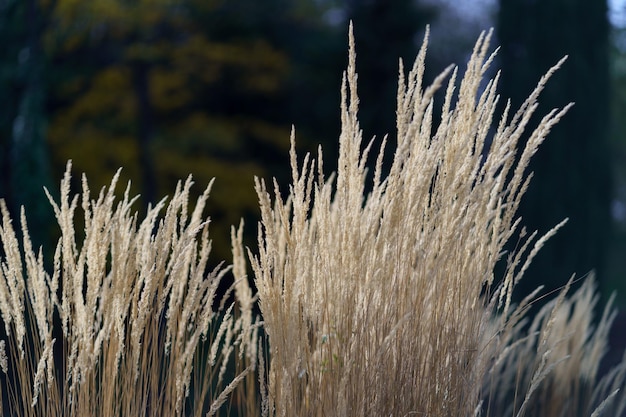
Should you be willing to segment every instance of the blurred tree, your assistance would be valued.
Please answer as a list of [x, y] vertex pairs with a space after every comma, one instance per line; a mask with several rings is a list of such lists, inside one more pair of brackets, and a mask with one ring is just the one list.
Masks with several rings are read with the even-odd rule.
[[0, 32], [4, 45], [0, 52], [0, 94], [4, 104], [0, 120], [0, 197], [5, 198], [8, 207], [14, 218], [19, 218], [20, 206], [25, 205], [33, 242], [36, 246], [46, 243], [53, 221], [42, 186], [51, 186], [50, 178], [48, 154], [45, 142], [45, 130], [46, 118], [44, 110], [44, 102], [46, 90], [45, 69], [47, 62], [41, 43], [41, 36], [46, 28], [44, 16], [52, 3], [33, 0], [20, 1], [9, 0], [0, 3]]
[[549, 83], [542, 97], [538, 115], [543, 115], [553, 108], [562, 106], [573, 100], [577, 104], [549, 136], [536, 155], [530, 168], [536, 174], [521, 207], [522, 222], [530, 229], [544, 233], [565, 217], [571, 220], [541, 251], [518, 288], [518, 297], [543, 283], [550, 289], [564, 284], [574, 271], [579, 277], [595, 268], [601, 280], [604, 276], [607, 242], [610, 226], [611, 177], [608, 148], [609, 97], [608, 40], [609, 30], [606, 1], [562, 0], [508, 0], [500, 2], [498, 35], [501, 46], [502, 87], [503, 97], [511, 97], [514, 108], [519, 105], [546, 70], [567, 54], [569, 59]]
[[57, 180], [68, 158], [74, 161], [75, 174], [86, 172], [94, 191], [107, 184], [117, 168], [123, 166], [122, 181], [131, 180], [144, 199], [140, 204], [157, 201], [172, 190], [176, 181], [192, 173], [198, 183], [197, 192], [213, 177], [218, 177], [210, 199], [215, 259], [229, 259], [228, 228], [243, 216], [251, 221], [247, 230], [253, 233], [258, 210], [252, 176], [277, 177], [284, 185], [290, 176], [287, 153], [290, 126], [295, 124], [301, 150], [315, 151], [318, 143], [324, 144], [328, 169], [335, 169], [339, 123], [339, 88], [345, 63], [348, 18], [354, 18], [359, 51], [359, 67], [363, 72], [360, 90], [364, 104], [363, 117], [366, 137], [393, 132], [398, 56], [412, 63], [428, 13], [408, 0], [391, 5], [381, 1], [331, 0], [209, 0], [149, 0], [131, 3], [123, 0], [59, 1], [39, 1], [47, 5], [41, 15], [46, 27], [40, 39], [49, 65], [46, 75], [48, 91], [45, 102], [49, 121], [47, 136]]
[[612, 230], [612, 239], [609, 249], [609, 257], [607, 271], [606, 295], [613, 291], [617, 291], [618, 295], [617, 301], [618, 307], [626, 307], [626, 298], [622, 296], [626, 293], [626, 284], [624, 277], [626, 270], [626, 260], [624, 256], [626, 252], [626, 120], [623, 116], [626, 112], [626, 50], [624, 41], [626, 37], [626, 27], [613, 27], [610, 58], [611, 64], [611, 112], [612, 116], [611, 125], [611, 152], [614, 192], [611, 210], [614, 222]]
[[[95, 189], [106, 184], [117, 167], [124, 166], [123, 178], [138, 184], [145, 202], [153, 202], [172, 190], [176, 181], [192, 173], [199, 184], [197, 192], [213, 177], [217, 177], [211, 200], [212, 229], [216, 238], [214, 259], [229, 259], [228, 228], [242, 217], [256, 220], [258, 209], [253, 184], [253, 175], [285, 177], [289, 175], [287, 155], [290, 125], [304, 120], [306, 111], [314, 112], [329, 96], [308, 85], [296, 71], [307, 66], [309, 74], [328, 75], [332, 66], [323, 63], [333, 38], [322, 22], [323, 7], [312, 0], [271, 0], [261, 3], [250, 0], [227, 1], [159, 0], [136, 2], [97, 0], [90, 2], [60, 0], [51, 18], [54, 29], [46, 32], [45, 43], [54, 67], [49, 109], [51, 116], [49, 138], [57, 168], [72, 158], [77, 172], [86, 171]], [[312, 127], [315, 119], [304, 128], [308, 138], [329, 130]], [[337, 84], [331, 88], [338, 108]], [[291, 87], [308, 86], [302, 95]], [[314, 59], [307, 53], [316, 50]]]

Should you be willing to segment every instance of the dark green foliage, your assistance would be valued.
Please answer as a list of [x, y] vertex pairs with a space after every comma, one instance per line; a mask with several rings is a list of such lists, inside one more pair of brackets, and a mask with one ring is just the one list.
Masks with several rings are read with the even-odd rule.
[[608, 140], [609, 112], [608, 24], [606, 1], [566, 0], [508, 0], [499, 2], [498, 41], [501, 45], [502, 88], [503, 96], [512, 99], [513, 108], [517, 108], [528, 90], [537, 82], [543, 73], [565, 55], [570, 57], [543, 93], [538, 114], [543, 115], [552, 109], [574, 100], [575, 106], [551, 134], [539, 150], [530, 167], [535, 176], [521, 207], [522, 222], [529, 229], [544, 233], [564, 218], [569, 217], [570, 221], [542, 250], [518, 289], [518, 298], [544, 282], [549, 290], [564, 284], [572, 274], [583, 275], [594, 269], [603, 277], [610, 224], [610, 208], [611, 186]]
[[46, 92], [46, 59], [41, 42], [41, 37], [45, 27], [42, 6], [35, 0], [25, 1], [4, 1], [0, 6], [0, 36], [3, 40], [3, 46], [0, 50], [0, 95], [3, 105], [0, 115], [0, 197], [7, 199], [9, 209], [15, 218], [19, 218], [20, 207], [24, 205], [30, 221], [31, 236], [36, 247], [47, 242], [51, 228], [52, 218], [42, 187], [52, 184], [50, 180], [49, 162], [45, 136], [46, 115], [44, 103]]

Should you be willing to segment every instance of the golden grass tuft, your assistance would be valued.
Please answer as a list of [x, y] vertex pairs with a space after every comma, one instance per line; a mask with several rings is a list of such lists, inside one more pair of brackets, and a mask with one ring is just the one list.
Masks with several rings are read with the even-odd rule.
[[[337, 175], [324, 176], [321, 149], [315, 161], [307, 154], [298, 166], [293, 133], [291, 151], [292, 183], [285, 201], [276, 182], [272, 199], [263, 180], [255, 180], [263, 219], [258, 238], [259, 255], [251, 255], [263, 320], [270, 348], [264, 380], [266, 391], [264, 416], [427, 416], [521, 415], [533, 407], [533, 415], [568, 415], [564, 410], [580, 410], [577, 403], [566, 407], [562, 401], [578, 401], [579, 394], [589, 414], [604, 396], [591, 397], [586, 390], [593, 386], [610, 320], [605, 316], [600, 329], [591, 334], [592, 291], [588, 285], [568, 300], [564, 293], [536, 319], [528, 334], [521, 333], [528, 305], [511, 306], [512, 290], [541, 246], [564, 222], [538, 239], [536, 232], [526, 236], [515, 213], [531, 178], [526, 171], [531, 156], [571, 105], [547, 113], [522, 145], [521, 140], [537, 107], [537, 100], [548, 79], [564, 61], [551, 68], [520, 108], [512, 116], [509, 102], [498, 117], [498, 75], [482, 89], [484, 76], [495, 55], [488, 53], [491, 31], [479, 38], [456, 93], [458, 68], [449, 67], [427, 89], [422, 85], [427, 39], [407, 77], [401, 64], [397, 100], [397, 145], [388, 175], [382, 177], [385, 140], [377, 154], [371, 190], [366, 194], [367, 163], [373, 141], [364, 144], [359, 123], [354, 38], [350, 35], [349, 65], [343, 79], [339, 161]], [[495, 264], [503, 257], [506, 242], [519, 237], [518, 251], [508, 254], [506, 273], [499, 285], [494, 277]], [[434, 93], [445, 85], [445, 98], [438, 123], [433, 122]], [[592, 383], [578, 387], [580, 377]], [[561, 402], [548, 406], [545, 401], [556, 399]], [[567, 309], [573, 303], [574, 314], [570, 316]], [[534, 414], [538, 410], [550, 410], [548, 414]]]
[[[0, 308], [8, 341], [0, 346], [1, 367], [5, 373], [3, 398], [8, 398], [9, 414], [27, 416], [162, 416], [214, 414], [237, 383], [254, 369], [253, 361], [228, 382], [227, 370], [243, 352], [256, 347], [252, 342], [251, 303], [240, 303], [241, 313], [232, 305], [213, 310], [218, 285], [231, 268], [220, 267], [208, 272], [207, 263], [211, 248], [208, 229], [209, 223], [202, 215], [211, 187], [210, 183], [190, 213], [187, 205], [192, 178], [178, 186], [169, 204], [164, 200], [149, 208], [142, 222], [132, 211], [128, 188], [120, 202], [115, 201], [114, 191], [118, 176], [92, 201], [87, 181], [83, 176], [81, 197], [70, 194], [70, 163], [61, 185], [61, 201], [57, 204], [48, 193], [61, 230], [51, 275], [44, 268], [41, 249], [36, 255], [29, 240], [26, 221], [22, 213], [22, 242], [18, 241], [5, 205], [1, 205], [3, 218], [0, 234], [4, 255], [0, 275]], [[77, 242], [74, 213], [80, 200], [85, 225], [84, 238]], [[246, 296], [239, 282], [235, 288], [241, 301]]]

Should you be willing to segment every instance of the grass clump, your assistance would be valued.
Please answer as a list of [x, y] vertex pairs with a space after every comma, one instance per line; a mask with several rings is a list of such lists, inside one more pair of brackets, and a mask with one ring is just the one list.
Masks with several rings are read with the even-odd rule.
[[[605, 315], [603, 325], [592, 333], [590, 286], [566, 300], [566, 291], [537, 318], [526, 334], [523, 330], [530, 299], [518, 306], [511, 305], [512, 290], [542, 245], [564, 222], [539, 238], [536, 232], [527, 236], [515, 214], [531, 178], [526, 171], [530, 159], [550, 131], [571, 105], [547, 113], [522, 143], [542, 88], [561, 63], [550, 69], [515, 114], [506, 102], [502, 116], [497, 116], [499, 74], [484, 86], [483, 79], [495, 55], [488, 53], [490, 33], [480, 36], [457, 90], [458, 69], [450, 66], [427, 88], [422, 85], [427, 39], [407, 77], [400, 65], [397, 114], [397, 147], [388, 174], [384, 176], [382, 165], [385, 141], [375, 157], [373, 181], [368, 192], [366, 163], [372, 150], [372, 141], [364, 144], [358, 118], [357, 80], [354, 43], [351, 36], [349, 62], [343, 81], [338, 173], [325, 178], [321, 149], [315, 162], [308, 154], [298, 166], [293, 135], [291, 152], [292, 182], [286, 200], [275, 183], [273, 200], [263, 180], [255, 181], [262, 214], [258, 256], [251, 256], [270, 353], [264, 381], [266, 388], [264, 415], [291, 416], [427, 415], [431, 416], [522, 415], [527, 410], [563, 410], [591, 413], [604, 397], [600, 393], [591, 402], [589, 393], [570, 385], [582, 379], [594, 385], [610, 319]], [[439, 121], [433, 121], [434, 93], [443, 85], [446, 91]], [[502, 260], [506, 242], [518, 238], [518, 249]], [[500, 282], [493, 275], [498, 261], [506, 262], [506, 273]], [[574, 302], [574, 316], [566, 309]], [[568, 408], [563, 401], [577, 401]], [[587, 408], [577, 408], [582, 400]]]
[[[566, 221], [544, 234], [526, 233], [516, 212], [530, 179], [526, 169], [533, 154], [571, 105], [547, 113], [533, 130], [529, 126], [543, 87], [562, 61], [546, 74], [516, 112], [496, 94], [499, 74], [485, 84], [483, 80], [492, 61], [489, 32], [479, 38], [462, 78], [457, 68], [449, 67], [428, 87], [422, 86], [427, 37], [408, 76], [401, 64], [397, 102], [397, 142], [389, 168], [383, 168], [386, 139], [376, 153], [371, 140], [365, 145], [359, 123], [355, 45], [351, 34], [348, 67], [343, 79], [338, 171], [328, 176], [324, 172], [322, 151], [298, 161], [292, 132], [290, 159], [293, 179], [285, 198], [275, 180], [271, 192], [263, 179], [254, 180], [261, 210], [257, 248], [247, 249], [257, 294], [248, 286], [246, 257], [242, 241], [243, 225], [232, 231], [233, 265], [206, 270], [210, 252], [209, 221], [203, 215], [211, 184], [189, 212], [188, 201], [191, 179], [178, 187], [169, 203], [161, 201], [140, 221], [132, 211], [128, 190], [117, 204], [113, 194], [117, 178], [92, 201], [85, 178], [80, 197], [70, 194], [70, 166], [61, 185], [61, 202], [51, 200], [61, 232], [50, 273], [45, 269], [41, 250], [34, 252], [23, 214], [20, 241], [3, 204], [0, 231], [0, 311], [6, 335], [0, 343], [3, 413], [25, 416], [116, 416], [213, 415], [223, 409], [249, 416], [523, 416], [619, 416], [624, 408], [625, 360], [604, 376], [598, 373], [614, 314], [609, 302], [597, 326], [592, 315], [597, 299], [592, 278], [570, 295], [570, 283], [532, 319], [526, 316], [540, 289], [515, 306], [511, 294], [538, 250]], [[227, 273], [233, 275], [234, 304], [216, 294]], [[84, 238], [77, 239], [74, 213], [80, 200], [85, 224]], [[441, 87], [445, 93], [439, 119], [435, 120], [434, 95]], [[498, 261], [506, 264], [503, 277], [493, 275]], [[370, 184], [366, 166], [370, 158], [375, 162]], [[506, 243], [518, 240], [515, 251], [505, 252]], [[261, 317], [252, 314], [258, 301]], [[266, 336], [259, 335], [260, 319]]]
[[[88, 184], [83, 176], [82, 196], [71, 196], [69, 165], [61, 185], [61, 200], [58, 204], [49, 196], [62, 233], [55, 252], [52, 274], [46, 271], [41, 251], [35, 253], [30, 242], [26, 220], [22, 213], [21, 228], [23, 240], [19, 242], [4, 203], [0, 231], [3, 253], [0, 275], [0, 309], [8, 343], [3, 341], [0, 351], [5, 376], [2, 396], [10, 405], [2, 410], [12, 415], [35, 416], [156, 416], [195, 415], [214, 414], [237, 383], [254, 369], [249, 365], [229, 382], [225, 378], [227, 368], [238, 350], [257, 347], [251, 341], [250, 311], [234, 312], [234, 305], [213, 309], [218, 286], [230, 268], [219, 267], [207, 272], [207, 263], [211, 248], [208, 231], [209, 221], [201, 216], [212, 185], [207, 187], [191, 212], [187, 212], [191, 179], [179, 185], [168, 205], [164, 200], [149, 208], [142, 222], [132, 211], [128, 188], [121, 201], [115, 202], [116, 175], [107, 191], [102, 190], [95, 201], [91, 199]], [[77, 244], [74, 213], [80, 200], [85, 226], [83, 239]]]

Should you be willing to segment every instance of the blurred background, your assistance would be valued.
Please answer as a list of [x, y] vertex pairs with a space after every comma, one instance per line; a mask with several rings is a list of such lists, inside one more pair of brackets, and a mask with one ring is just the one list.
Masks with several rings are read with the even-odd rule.
[[75, 190], [79, 190], [80, 173], [86, 173], [94, 195], [109, 182], [118, 167], [123, 167], [120, 195], [130, 179], [133, 193], [142, 195], [137, 210], [172, 193], [177, 181], [193, 174], [199, 194], [213, 177], [217, 178], [209, 204], [215, 261], [230, 260], [229, 228], [246, 218], [247, 243], [254, 246], [259, 215], [252, 176], [276, 177], [285, 190], [290, 179], [288, 157], [290, 128], [295, 125], [300, 155], [323, 145], [327, 172], [336, 168], [341, 74], [347, 63], [347, 29], [350, 18], [355, 26], [362, 122], [365, 138], [394, 135], [398, 58], [410, 66], [422, 41], [426, 24], [431, 24], [427, 82], [452, 62], [462, 70], [480, 31], [495, 27], [493, 46], [502, 45], [495, 68], [502, 68], [501, 93], [519, 107], [544, 72], [566, 54], [570, 59], [550, 82], [541, 100], [540, 115], [573, 101], [577, 104], [550, 135], [533, 162], [534, 179], [520, 213], [527, 228], [544, 233], [567, 216], [571, 221], [543, 249], [518, 289], [518, 296], [544, 282], [549, 290], [563, 285], [574, 272], [580, 277], [595, 269], [604, 298], [617, 289], [619, 307], [626, 307], [626, 1], [620, 0], [392, 0], [0, 0], [0, 192], [17, 223], [20, 205], [25, 205], [33, 238], [51, 254], [58, 228], [41, 186], [58, 196], [58, 185], [68, 159], [73, 159]]

